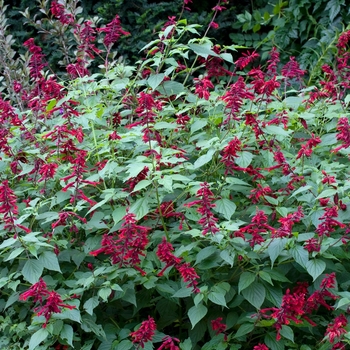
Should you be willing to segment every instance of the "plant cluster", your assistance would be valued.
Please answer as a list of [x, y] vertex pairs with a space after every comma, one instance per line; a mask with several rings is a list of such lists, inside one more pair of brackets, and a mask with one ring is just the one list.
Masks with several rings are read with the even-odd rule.
[[[123, 26], [123, 21], [118, 15], [105, 26], [79, 15], [77, 2], [53, 1], [45, 14], [61, 35], [56, 38], [66, 56], [66, 74], [55, 74], [38, 40], [32, 37], [22, 44], [28, 53], [17, 57], [15, 71], [7, 65], [13, 53], [11, 37], [5, 36], [6, 14], [1, 12], [4, 76], [4, 90], [0, 100], [0, 289], [0, 347], [10, 350], [35, 349], [125, 350], [129, 349], [216, 350], [233, 349], [276, 350], [345, 349], [350, 345], [349, 304], [350, 258], [349, 157], [350, 149], [349, 113], [350, 31], [344, 31], [334, 43], [334, 66], [324, 64], [314, 86], [306, 86], [307, 73], [293, 56], [284, 64], [276, 47], [270, 50], [266, 66], [258, 65], [259, 53], [250, 50], [235, 60], [236, 45], [221, 46], [211, 40], [218, 14], [226, 10], [229, 1], [219, 0], [212, 10], [212, 17], [207, 27], [188, 23], [181, 15], [191, 8], [191, 0], [184, 0], [180, 17], [170, 16], [156, 38], [142, 48], [140, 60], [134, 65], [123, 65], [112, 53], [120, 38], [131, 35]], [[66, 43], [64, 33], [75, 39]], [[66, 49], [73, 46], [74, 58]], [[97, 66], [100, 73], [90, 73]]]

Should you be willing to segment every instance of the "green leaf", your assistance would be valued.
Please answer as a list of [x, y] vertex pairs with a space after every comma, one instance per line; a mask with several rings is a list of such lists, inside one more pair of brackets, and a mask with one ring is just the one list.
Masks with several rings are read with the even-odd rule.
[[299, 188], [299, 189], [294, 192], [293, 193], [290, 197], [291, 198], [295, 196], [300, 193], [304, 192], [312, 188], [312, 186], [308, 185], [306, 185]]
[[338, 191], [335, 189], [326, 189], [320, 193], [315, 199], [326, 198], [326, 197], [330, 197], [337, 193]]
[[273, 135], [288, 136], [290, 132], [288, 132], [281, 127], [279, 126], [273, 125], [269, 125], [263, 128], [263, 130], [268, 134]]
[[238, 285], [238, 293], [240, 294], [242, 290], [246, 289], [248, 287], [255, 281], [256, 277], [255, 273], [247, 272], [248, 271], [241, 273]]
[[206, 154], [201, 156], [195, 161], [194, 165], [194, 169], [200, 168], [201, 167], [211, 161], [212, 161], [214, 153], [215, 153], [215, 149], [209, 149], [207, 153]]
[[309, 260], [309, 255], [307, 250], [300, 246], [296, 246], [291, 249], [290, 248], [290, 252], [295, 261], [300, 265], [305, 268], [307, 263]]
[[220, 257], [232, 267], [234, 263], [235, 254], [232, 250], [232, 252], [226, 249], [220, 252]]
[[226, 218], [224, 219], [230, 220], [232, 216], [235, 212], [236, 211], [236, 207], [235, 203], [228, 199], [224, 198], [219, 200], [213, 203], [217, 206], [214, 208], [213, 208], [216, 212], [220, 213]]
[[111, 288], [103, 288], [98, 291], [98, 296], [100, 296], [102, 300], [104, 300], [106, 302], [112, 291]]
[[117, 346], [112, 349], [117, 350], [129, 350], [133, 348], [134, 347], [132, 341], [128, 340], [122, 340]]
[[267, 272], [263, 271], [259, 271], [259, 274], [258, 274], [261, 279], [264, 280], [270, 284], [273, 285], [273, 283], [271, 277]]
[[245, 289], [242, 292], [243, 297], [251, 304], [258, 309], [260, 308], [265, 299], [266, 293], [265, 287], [261, 284], [257, 282], [254, 282], [251, 284]]
[[44, 328], [41, 328], [33, 334], [30, 339], [29, 344], [29, 350], [35, 350], [40, 343], [46, 339], [49, 335], [49, 334], [48, 330]]
[[269, 245], [267, 250], [271, 261], [271, 266], [273, 267], [275, 261], [282, 251], [284, 250], [287, 240], [286, 238], [274, 238], [270, 244]]
[[214, 246], [209, 246], [201, 250], [200, 251], [197, 255], [195, 265], [196, 265], [201, 262], [205, 259], [214, 254], [217, 252], [217, 248]]
[[132, 193], [135, 192], [140, 191], [140, 190], [145, 188], [149, 186], [152, 182], [153, 181], [147, 180], [141, 180], [141, 181], [137, 183], [132, 192]]
[[162, 83], [157, 89], [161, 94], [168, 96], [178, 95], [184, 92], [186, 92], [186, 89], [183, 84], [173, 81], [166, 81]]
[[61, 272], [59, 264], [58, 259], [55, 253], [51, 251], [45, 251], [40, 255], [39, 260], [43, 266], [45, 268], [49, 270]]
[[130, 208], [130, 212], [134, 213], [136, 215], [136, 219], [139, 220], [149, 213], [150, 209], [149, 210], [148, 199], [146, 195], [143, 197], [138, 199]]
[[32, 284], [34, 284], [39, 281], [40, 276], [41, 277], [43, 270], [43, 264], [39, 260], [29, 259], [29, 261], [28, 259], [23, 267], [22, 272], [24, 279], [25, 279]]
[[93, 315], [93, 312], [94, 308], [98, 306], [99, 304], [98, 296], [94, 296], [89, 299], [84, 303], [83, 307], [86, 311], [88, 314]]
[[150, 76], [147, 80], [148, 85], [154, 90], [159, 86], [164, 79], [165, 76], [164, 73], [159, 73], [161, 74], [155, 74]]
[[208, 295], [208, 299], [214, 303], [215, 304], [227, 307], [225, 297], [223, 293], [215, 292], [210, 292]]
[[13, 251], [11, 253], [5, 260], [4, 258], [4, 261], [8, 261], [13, 259], [15, 258], [22, 253], [25, 249], [22, 247], [18, 247], [20, 248], [17, 248]]
[[250, 152], [244, 151], [240, 151], [236, 154], [240, 156], [235, 159], [236, 164], [240, 167], [246, 168], [251, 164], [253, 157], [253, 156]]
[[68, 325], [69, 324], [64, 324], [63, 328], [60, 334], [60, 337], [65, 340], [66, 340], [69, 345], [73, 347], [73, 330], [72, 326]]
[[16, 243], [17, 241], [17, 239], [15, 239], [11, 237], [12, 238], [9, 238], [3, 241], [1, 245], [0, 244], [0, 249], [6, 248]]
[[191, 126], [191, 135], [197, 131], [202, 129], [207, 125], [208, 121], [205, 119], [196, 119], [192, 125]]
[[318, 259], [314, 259], [308, 261], [305, 266], [308, 273], [313, 277], [313, 281], [315, 281], [317, 277], [319, 277], [324, 271], [326, 267], [326, 263], [322, 260]]
[[197, 44], [191, 43], [188, 45], [191, 50], [192, 50], [198, 55], [207, 59], [209, 55], [215, 57], [219, 57], [219, 56], [216, 52], [211, 49], [212, 44], [211, 43]]
[[192, 293], [190, 288], [184, 287], [175, 292], [172, 297], [176, 298], [180, 298], [189, 297]]
[[280, 334], [285, 338], [293, 342], [294, 344], [294, 333], [291, 327], [284, 325], [282, 325], [282, 329], [280, 330]]
[[207, 307], [202, 304], [199, 304], [192, 307], [188, 310], [188, 316], [189, 318], [193, 329], [198, 322], [204, 318], [208, 311]]
[[247, 334], [254, 330], [254, 324], [250, 323], [246, 323], [241, 325], [234, 336], [234, 338], [238, 338]]

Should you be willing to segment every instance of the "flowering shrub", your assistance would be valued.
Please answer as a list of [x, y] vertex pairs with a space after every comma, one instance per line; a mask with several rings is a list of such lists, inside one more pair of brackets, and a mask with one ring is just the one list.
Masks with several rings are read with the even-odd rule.
[[[209, 23], [203, 35], [200, 26], [173, 17], [143, 50], [147, 54], [134, 66], [122, 65], [109, 57], [120, 36], [128, 35], [119, 16], [101, 29], [70, 11], [60, 2], [52, 2], [50, 10], [53, 22], [76, 35], [76, 57], [67, 63], [66, 80], [60, 80], [48, 67], [44, 53], [34, 37], [23, 44], [29, 51], [22, 64], [30, 80], [8, 82], [0, 101], [1, 135], [0, 235], [1, 347], [8, 349], [142, 349], [296, 349], [345, 349], [350, 343], [348, 319], [350, 270], [348, 247], [350, 236], [348, 156], [350, 143], [348, 113], [349, 31], [340, 35], [333, 67], [325, 66], [316, 86], [305, 86], [306, 73], [292, 56], [288, 62], [280, 62], [277, 50], [273, 49], [265, 67], [259, 66], [257, 52], [247, 52], [235, 62], [232, 57], [235, 46], [221, 47], [207, 37], [215, 27]], [[101, 73], [89, 74], [89, 67], [99, 58]], [[213, 10], [213, 21], [219, 11], [224, 11], [226, 1], [219, 1]], [[94, 45], [97, 40], [104, 41], [104, 52]], [[188, 0], [183, 5], [184, 11], [192, 5]], [[193, 37], [188, 41], [182, 39], [189, 34]]]

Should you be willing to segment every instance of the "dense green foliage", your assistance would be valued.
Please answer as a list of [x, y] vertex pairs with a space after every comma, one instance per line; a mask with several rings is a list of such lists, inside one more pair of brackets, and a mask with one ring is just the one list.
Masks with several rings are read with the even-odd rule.
[[[319, 68], [306, 72], [293, 57], [283, 62], [277, 48], [272, 48], [263, 60], [254, 50], [242, 49], [241, 45], [226, 45], [213, 39], [228, 6], [225, 1], [219, 1], [205, 23], [190, 22], [186, 8], [191, 6], [188, 0], [178, 5], [178, 17], [134, 33], [125, 25], [123, 17], [114, 16], [108, 21], [88, 17], [89, 11], [73, 0], [63, 3], [41, 2], [41, 13], [31, 9], [23, 12], [24, 18], [40, 36], [25, 40], [20, 51], [1, 1], [0, 26], [0, 58], [2, 73], [0, 107], [0, 348], [11, 350], [76, 349], [80, 350], [177, 349], [307, 350], [346, 349], [350, 344], [349, 306], [350, 256], [349, 250], [350, 232], [349, 162], [350, 146], [349, 117], [350, 31], [334, 32], [324, 54], [315, 47]], [[118, 55], [119, 45], [132, 46], [144, 34], [144, 43], [136, 63], [132, 63], [133, 52], [127, 62]], [[276, 35], [284, 28], [275, 22], [290, 7], [282, 3], [266, 10], [276, 12], [271, 19]], [[296, 44], [282, 48], [282, 54], [298, 48]], [[285, 26], [292, 25], [291, 17], [286, 17]], [[98, 11], [111, 11], [100, 4]], [[331, 23], [341, 12], [334, 11]]]

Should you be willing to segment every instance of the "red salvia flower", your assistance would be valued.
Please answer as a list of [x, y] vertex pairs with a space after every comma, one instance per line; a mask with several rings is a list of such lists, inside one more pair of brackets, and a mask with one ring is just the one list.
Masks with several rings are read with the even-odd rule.
[[45, 181], [48, 179], [50, 179], [54, 178], [54, 176], [58, 167], [58, 164], [56, 163], [47, 163], [42, 165], [39, 171], [39, 173], [41, 176], [41, 177], [38, 181], [38, 182]]
[[321, 144], [321, 140], [319, 137], [315, 137], [315, 136], [313, 133], [311, 137], [306, 143], [307, 144], [302, 145], [301, 148], [298, 153], [296, 159], [298, 159], [302, 157], [303, 156], [310, 157], [313, 151], [313, 148], [319, 144], [320, 142]]
[[336, 227], [343, 228], [347, 227], [346, 226], [346, 225], [334, 219], [334, 218], [338, 217], [338, 209], [337, 205], [332, 207], [326, 208], [324, 213], [320, 218], [319, 220], [324, 220], [317, 226], [316, 233], [320, 236], [324, 236], [324, 235], [329, 237], [332, 232], [334, 232]]
[[113, 235], [104, 234], [101, 243], [101, 248], [90, 252], [90, 255], [96, 256], [103, 253], [111, 256], [112, 264], [118, 264], [121, 266], [131, 266], [143, 275], [147, 274], [138, 265], [140, 264], [141, 260], [140, 256], [145, 256], [144, 251], [149, 241], [148, 238], [148, 233], [151, 228], [150, 227], [142, 226], [136, 224], [136, 217], [134, 213], [127, 213], [123, 218], [123, 222], [121, 227], [118, 231], [118, 234], [114, 233]]
[[253, 350], [269, 350], [269, 348], [264, 344], [259, 343], [259, 344], [253, 347]]
[[348, 333], [346, 329], [343, 327], [347, 326], [348, 322], [346, 317], [342, 314], [334, 318], [334, 322], [329, 324], [326, 331], [325, 335], [329, 338], [330, 343], [333, 343], [336, 338], [339, 338], [344, 334]]
[[309, 253], [314, 252], [319, 252], [321, 248], [321, 246], [318, 239], [316, 238], [311, 238], [307, 240], [306, 239], [304, 247]]
[[228, 144], [224, 149], [222, 152], [222, 157], [221, 162], [224, 163], [225, 167], [225, 174], [231, 172], [231, 168], [235, 165], [235, 159], [240, 156], [236, 152], [241, 151], [242, 147], [242, 145], [240, 141], [237, 137], [234, 137]]
[[27, 47], [30, 53], [32, 54], [29, 61], [30, 73], [30, 77], [36, 81], [42, 80], [43, 76], [41, 72], [43, 68], [47, 65], [43, 60], [45, 56], [42, 53], [41, 54], [42, 50], [39, 46], [35, 45], [34, 40], [35, 39], [31, 38], [24, 42], [23, 46]]
[[201, 214], [201, 218], [198, 222], [202, 227], [203, 229], [201, 234], [205, 235], [209, 232], [214, 234], [220, 231], [216, 224], [218, 220], [213, 214], [210, 210], [216, 206], [216, 205], [212, 203], [215, 199], [214, 195], [210, 189], [210, 185], [206, 182], [200, 184], [200, 188], [197, 192], [196, 196], [201, 199], [185, 204], [186, 207], [191, 207], [195, 205], [199, 205], [197, 212]]
[[178, 338], [167, 336], [166, 336], [162, 339], [162, 343], [161, 345], [157, 350], [169, 349], [170, 350], [180, 350], [180, 348], [173, 342], [178, 342], [179, 344], [180, 340]]
[[137, 344], [137, 348], [142, 347], [140, 348], [144, 348], [144, 344], [149, 341], [152, 341], [156, 329], [156, 325], [155, 321], [152, 317], [148, 316], [148, 320], [143, 321], [139, 329], [135, 331], [130, 333], [130, 335], [132, 338], [132, 343]]
[[74, 23], [74, 18], [72, 14], [68, 13], [66, 13], [64, 5], [61, 4], [55, 1], [54, 0], [51, 4], [50, 10], [53, 16], [57, 18], [62, 24], [70, 24]]
[[163, 237], [161, 242], [158, 246], [156, 254], [161, 262], [163, 262], [166, 264], [164, 268], [158, 273], [158, 276], [162, 276], [164, 272], [168, 267], [180, 264], [181, 262], [181, 258], [176, 257], [172, 252], [174, 251], [174, 248], [171, 243], [167, 241], [165, 237]]
[[281, 227], [277, 229], [274, 235], [274, 236], [279, 237], [290, 237], [292, 234], [292, 229], [294, 224], [300, 222], [300, 221], [304, 216], [303, 212], [302, 211], [302, 207], [298, 207], [297, 211], [293, 213], [288, 214], [287, 216], [279, 219], [278, 221], [281, 223]]
[[275, 76], [277, 72], [277, 68], [278, 64], [280, 61], [279, 57], [279, 53], [276, 48], [274, 46], [270, 52], [270, 58], [268, 61], [267, 71], [267, 75], [271, 76]]
[[126, 36], [130, 35], [130, 33], [122, 29], [121, 25], [120, 18], [117, 14], [113, 20], [104, 27], [99, 28], [98, 31], [106, 33], [105, 37], [103, 41], [104, 45], [108, 47], [112, 46], [114, 43], [118, 41], [121, 36]]
[[19, 296], [19, 300], [25, 301], [29, 298], [33, 298], [34, 303], [39, 303], [40, 305], [34, 309], [38, 317], [42, 315], [45, 317], [45, 323], [43, 324], [43, 328], [46, 328], [47, 324], [51, 317], [52, 313], [62, 313], [61, 308], [67, 308], [71, 310], [75, 308], [75, 306], [64, 304], [60, 296], [57, 292], [53, 291], [49, 291], [45, 282], [40, 277], [40, 280], [29, 288], [29, 290], [23, 293]]
[[203, 79], [194, 78], [195, 85], [196, 85], [195, 89], [195, 93], [197, 94], [199, 98], [204, 98], [205, 100], [209, 100], [210, 94], [209, 89], [213, 89], [214, 87], [213, 83], [212, 83], [208, 77], [201, 78]]
[[147, 175], [149, 171], [149, 167], [145, 166], [138, 175], [127, 180], [126, 182], [128, 186], [129, 187], [122, 190], [125, 191], [132, 192], [137, 184], [141, 181], [147, 178]]
[[226, 324], [225, 324], [221, 322], [223, 319], [222, 317], [218, 317], [217, 319], [211, 321], [211, 327], [212, 329], [215, 333], [217, 335], [225, 332], [227, 327]]
[[177, 269], [181, 275], [184, 281], [184, 282], [188, 282], [190, 283], [186, 286], [189, 287], [193, 287], [193, 292], [195, 293], [199, 293], [200, 291], [198, 287], [197, 288], [198, 283], [197, 279], [199, 279], [200, 278], [193, 267], [191, 267], [189, 263], [185, 263], [177, 267]]
[[341, 118], [340, 118], [337, 124], [337, 129], [339, 132], [336, 136], [337, 140], [342, 142], [341, 146], [340, 146], [330, 151], [334, 153], [335, 153], [344, 148], [346, 148], [350, 147], [350, 127], [349, 122], [347, 117], [343, 117]]
[[301, 69], [300, 68], [299, 64], [295, 61], [295, 57], [290, 57], [290, 61], [282, 67], [281, 71], [282, 75], [286, 78], [297, 78], [297, 80], [301, 81], [302, 78], [306, 71]]
[[253, 51], [253, 52], [242, 53], [242, 57], [241, 57], [236, 61], [234, 62], [237, 68], [239, 69], [243, 69], [256, 59], [260, 57], [260, 56], [257, 52]]
[[231, 84], [227, 92], [222, 96], [222, 100], [226, 103], [226, 112], [227, 118], [225, 122], [227, 123], [232, 119], [237, 120], [237, 115], [240, 109], [243, 104], [243, 99], [247, 99], [254, 100], [254, 95], [247, 90], [243, 77], [240, 76], [235, 83]]

